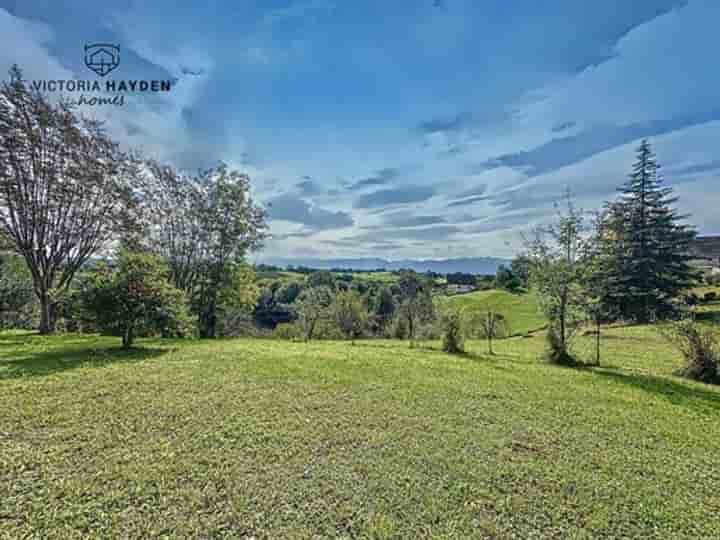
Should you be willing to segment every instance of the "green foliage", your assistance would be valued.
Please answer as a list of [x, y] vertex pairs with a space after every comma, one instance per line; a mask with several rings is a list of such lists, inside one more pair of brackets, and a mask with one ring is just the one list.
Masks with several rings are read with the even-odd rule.
[[160, 254], [169, 266], [171, 280], [175, 287], [185, 292], [190, 300], [192, 312], [197, 316], [199, 336], [206, 338], [216, 337], [220, 327], [223, 308], [247, 307], [248, 299], [257, 293], [250, 278], [252, 272], [243, 264], [247, 253], [260, 247], [266, 235], [265, 210], [256, 204], [250, 196], [250, 177], [222, 164], [193, 176], [188, 176], [153, 162], [148, 162], [145, 167], [150, 177], [144, 199], [146, 248]]
[[682, 222], [684, 218], [673, 207], [677, 200], [672, 194], [672, 189], [664, 187], [657, 171], [658, 166], [648, 141], [644, 140], [637, 150], [637, 158], [630, 176], [622, 188], [620, 198], [606, 206], [600, 232], [600, 258], [598, 281], [603, 282], [603, 302], [614, 307], [623, 319], [644, 322], [674, 314], [673, 299], [699, 279], [699, 275], [691, 266], [690, 244], [696, 235], [694, 230]]
[[371, 297], [372, 322], [375, 327], [375, 333], [379, 335], [384, 335], [390, 322], [393, 318], [397, 307], [390, 288], [386, 286], [383, 286], [378, 289], [376, 294]]
[[303, 334], [303, 330], [299, 324], [295, 323], [281, 323], [277, 325], [273, 331], [272, 336], [277, 339], [294, 340], [302, 338]]
[[309, 274], [306, 281], [307, 288], [324, 287], [334, 290], [337, 284], [335, 276], [331, 271], [319, 270]]
[[367, 310], [360, 296], [356, 293], [349, 291], [343, 291], [336, 294], [331, 307], [331, 316], [335, 325], [345, 339], [353, 340], [362, 336], [367, 325], [368, 315]]
[[115, 268], [104, 265], [86, 275], [82, 284], [80, 293], [84, 309], [93, 316], [95, 322], [99, 329], [105, 332], [122, 336], [123, 347], [127, 348], [131, 347], [136, 336], [150, 331], [160, 332], [167, 336], [183, 336], [189, 331], [189, 318], [184, 294], [168, 282], [168, 269], [159, 257], [149, 254], [134, 253], [120, 249], [114, 262]]
[[442, 318], [443, 329], [442, 350], [451, 354], [459, 354], [464, 352], [464, 340], [460, 313], [458, 311], [444, 314]]
[[497, 288], [504, 289], [513, 292], [519, 290], [522, 286], [522, 282], [520, 278], [514, 274], [512, 270], [501, 264], [498, 268], [496, 273], [495, 284]]
[[32, 277], [23, 260], [15, 254], [7, 252], [0, 252], [0, 329], [7, 328], [31, 328], [35, 326], [37, 317], [37, 306], [35, 300]]
[[510, 269], [514, 277], [519, 280], [521, 287], [526, 288], [529, 286], [530, 278], [530, 273], [532, 262], [530, 258], [524, 255], [519, 255], [512, 259]]
[[539, 297], [540, 306], [549, 323], [548, 335], [553, 350], [557, 350], [560, 356], [568, 355], [572, 338], [580, 327], [587, 319], [585, 307], [587, 296], [584, 280], [585, 226], [582, 212], [575, 208], [568, 194], [565, 208], [559, 210], [556, 222], [545, 228], [540, 228], [535, 231], [535, 237], [527, 243], [528, 254], [532, 261], [530, 280]]
[[329, 313], [333, 300], [333, 292], [327, 287], [322, 286], [304, 289], [295, 304], [295, 308], [298, 316], [298, 324], [302, 330], [302, 336], [305, 341], [309, 341], [314, 338], [321, 322], [328, 318]]
[[405, 272], [401, 274], [398, 286], [400, 294], [400, 302], [397, 311], [397, 317], [403, 320], [403, 325], [409, 339], [412, 344], [420, 327], [433, 322], [435, 318], [434, 306], [431, 294], [432, 288], [432, 283], [414, 272]]
[[720, 374], [718, 370], [720, 362], [720, 340], [715, 329], [710, 326], [701, 325], [690, 315], [660, 327], [660, 331], [670, 344], [680, 351], [685, 360], [685, 365], [677, 374], [687, 378], [707, 383], [720, 384]]
[[467, 314], [465, 323], [469, 328], [469, 334], [475, 337], [486, 340], [489, 354], [494, 354], [492, 345], [494, 339], [507, 337], [510, 333], [510, 328], [507, 318], [500, 313], [489, 309]]

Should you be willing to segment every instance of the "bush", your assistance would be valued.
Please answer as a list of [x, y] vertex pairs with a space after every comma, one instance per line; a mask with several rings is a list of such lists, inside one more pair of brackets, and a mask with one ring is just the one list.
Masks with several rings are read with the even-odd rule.
[[464, 343], [461, 326], [461, 319], [460, 314], [456, 312], [452, 312], [443, 316], [443, 341], [442, 345], [443, 351], [452, 354], [459, 354], [464, 352]]
[[712, 302], [718, 299], [718, 295], [716, 292], [712, 291], [704, 294], [703, 299], [704, 302]]
[[680, 376], [702, 382], [715, 384], [720, 383], [718, 376], [718, 364], [720, 360], [720, 342], [712, 327], [701, 326], [689, 316], [678, 321], [669, 324], [660, 331], [664, 337], [683, 354], [686, 364], [676, 373]]
[[301, 339], [303, 334], [302, 329], [298, 324], [294, 323], [279, 323], [273, 331], [272, 336], [277, 339], [293, 340], [297, 340]]

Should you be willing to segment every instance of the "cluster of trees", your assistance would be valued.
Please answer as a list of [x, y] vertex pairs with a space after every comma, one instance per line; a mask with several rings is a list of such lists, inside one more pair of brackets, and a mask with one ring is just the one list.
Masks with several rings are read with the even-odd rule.
[[[53, 333], [64, 313], [82, 320], [81, 313], [91, 313], [97, 329], [119, 332], [127, 346], [141, 326], [171, 333], [186, 333], [188, 316], [195, 318], [195, 331], [202, 337], [215, 337], [227, 317], [254, 304], [258, 292], [250, 268], [243, 262], [248, 251], [259, 247], [266, 234], [265, 213], [249, 196], [249, 178], [222, 165], [192, 175], [121, 150], [98, 122], [82, 117], [66, 101], [53, 102], [23, 83], [21, 71], [15, 66], [0, 88], [0, 234], [6, 247], [24, 261], [39, 309], [39, 331], [44, 334]], [[100, 257], [110, 261], [106, 264], [95, 264]], [[2, 288], [23, 289], [3, 283]], [[2, 266], [15, 263], [13, 257]]]
[[391, 337], [413, 340], [422, 335], [435, 331], [436, 314], [432, 296], [435, 285], [434, 277], [410, 271], [399, 272], [397, 282], [387, 284], [366, 280], [347, 280], [329, 271], [316, 271], [308, 275], [304, 283], [272, 284], [261, 292], [255, 311], [257, 325], [275, 329], [275, 335], [309, 340], [321, 337], [333, 337], [353, 340], [362, 336]]
[[671, 189], [664, 186], [658, 172], [658, 164], [648, 141], [643, 141], [637, 151], [637, 158], [630, 176], [620, 190], [618, 198], [608, 202], [589, 221], [586, 214], [576, 208], [569, 197], [553, 225], [540, 228], [528, 239], [529, 279], [540, 295], [542, 307], [550, 323], [548, 334], [553, 360], [563, 363], [573, 363], [569, 348], [573, 336], [580, 326], [591, 320], [596, 326], [597, 340], [596, 358], [599, 362], [601, 323], [619, 320], [646, 323], [675, 316], [682, 307], [678, 302], [684, 292], [701, 277], [690, 264], [690, 245], [696, 233], [673, 208], [675, 201]]

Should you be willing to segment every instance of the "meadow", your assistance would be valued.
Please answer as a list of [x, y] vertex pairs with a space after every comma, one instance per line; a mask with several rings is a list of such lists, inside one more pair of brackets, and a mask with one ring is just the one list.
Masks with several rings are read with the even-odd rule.
[[258, 339], [192, 341], [148, 339], [131, 351], [120, 351], [116, 338], [72, 334], [50, 337], [20, 332], [0, 333], [0, 538], [180, 538], [720, 538], [720, 470], [720, 389], [672, 376], [681, 361], [651, 327], [618, 327], [607, 330], [602, 368], [574, 369], [558, 367], [539, 361], [544, 345], [540, 334], [497, 341], [495, 356], [486, 356], [484, 342], [469, 342], [466, 356], [442, 354], [439, 343], [427, 342], [410, 349], [407, 342], [381, 340], [297, 343]]
[[534, 293], [521, 291], [517, 292], [509, 292], [504, 290], [493, 289], [452, 296], [440, 296], [436, 298], [436, 303], [441, 311], [475, 312], [492, 311], [502, 314], [508, 321], [510, 333], [514, 335], [520, 335], [535, 331], [545, 327], [547, 323], [540, 311], [537, 297]]

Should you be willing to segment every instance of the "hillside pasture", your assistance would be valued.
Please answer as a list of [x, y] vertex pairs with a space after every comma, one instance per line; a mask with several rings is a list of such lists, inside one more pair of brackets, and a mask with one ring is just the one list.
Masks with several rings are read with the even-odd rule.
[[483, 356], [484, 343], [469, 342], [467, 355], [455, 357], [440, 353], [438, 343], [423, 343], [411, 350], [405, 342], [382, 341], [295, 343], [268, 340], [186, 341], [141, 340], [139, 349], [121, 352], [113, 338], [74, 335], [43, 337], [27, 333], [0, 333], [0, 537], [84, 538], [88, 536], [138, 538], [161, 536], [219, 538], [715, 538], [720, 537], [717, 458], [720, 447], [720, 389], [672, 377], [680, 361], [651, 327], [610, 328], [602, 368], [572, 370], [539, 362], [544, 341], [539, 337], [499, 340], [496, 357]]

